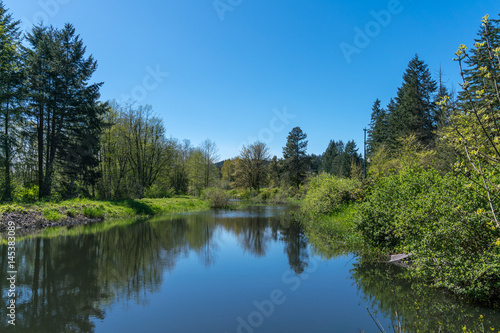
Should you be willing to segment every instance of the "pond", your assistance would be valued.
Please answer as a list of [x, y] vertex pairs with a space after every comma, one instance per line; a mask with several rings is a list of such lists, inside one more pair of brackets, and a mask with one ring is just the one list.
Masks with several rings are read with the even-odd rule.
[[92, 226], [80, 227], [58, 236], [28, 238], [17, 243], [17, 272], [16, 327], [9, 326], [7, 322], [7, 247], [1, 246], [0, 284], [2, 296], [0, 331], [5, 332], [222, 332], [380, 332], [366, 308], [387, 332], [392, 331], [391, 325], [401, 323], [404, 331], [437, 332], [441, 322], [441, 332], [461, 332], [463, 324], [472, 329], [481, 328], [480, 314], [484, 316], [484, 326], [500, 328], [500, 313], [493, 310], [469, 305], [453, 297], [406, 278], [404, 269], [388, 264], [362, 263], [355, 255], [341, 252], [334, 255], [318, 252], [298, 224], [290, 218], [286, 207], [251, 207], [234, 211], [215, 211], [137, 221], [100, 229]]

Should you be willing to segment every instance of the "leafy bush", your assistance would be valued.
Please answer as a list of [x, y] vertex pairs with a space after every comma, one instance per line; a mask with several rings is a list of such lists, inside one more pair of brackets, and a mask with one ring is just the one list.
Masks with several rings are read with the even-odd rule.
[[482, 215], [487, 206], [485, 199], [467, 187], [467, 179], [451, 174], [442, 177], [434, 168], [429, 170], [405, 168], [398, 174], [394, 174], [376, 181], [365, 201], [360, 207], [358, 228], [366, 241], [375, 246], [393, 252], [411, 253], [416, 269], [412, 271], [415, 275], [429, 279], [436, 286], [445, 287], [457, 293], [472, 296], [481, 299], [490, 299], [500, 296], [500, 232]]
[[403, 244], [403, 238], [411, 237], [415, 233], [411, 229], [426, 222], [428, 218], [433, 218], [433, 216], [425, 216], [417, 214], [417, 219], [407, 220], [417, 208], [416, 203], [417, 196], [427, 193], [429, 188], [437, 185], [439, 181], [439, 174], [433, 170], [428, 172], [424, 171], [417, 171], [406, 168], [399, 173], [377, 179], [368, 190], [369, 194], [366, 200], [361, 206], [359, 211], [360, 221], [358, 228], [363, 234], [366, 240], [373, 246], [393, 249]]
[[174, 195], [173, 191], [165, 186], [163, 186], [156, 184], [154, 184], [146, 190], [144, 194], [145, 198], [169, 198], [173, 196]]
[[227, 193], [223, 190], [219, 188], [206, 188], [203, 193], [203, 197], [204, 199], [209, 201], [210, 203], [210, 207], [213, 208], [224, 208], [229, 206], [229, 197]]
[[354, 199], [354, 193], [361, 183], [356, 180], [340, 178], [324, 173], [323, 173], [318, 176], [311, 179], [307, 193], [304, 198], [304, 202], [302, 206], [302, 212], [309, 214], [331, 214], [339, 210], [344, 205], [350, 202]]
[[17, 188], [16, 188], [13, 195], [14, 201], [24, 203], [29, 203], [36, 202], [38, 199], [38, 194], [39, 190], [38, 186], [27, 187], [21, 186]]
[[65, 211], [65, 214], [69, 217], [75, 217], [79, 215], [78, 211], [74, 208], [70, 208]]
[[104, 207], [92, 206], [90, 207], [84, 207], [82, 210], [82, 212], [85, 217], [92, 218], [104, 218], [105, 214]]
[[45, 208], [42, 210], [42, 214], [44, 217], [45, 218], [50, 221], [58, 221], [64, 218], [64, 215], [59, 212], [60, 211], [55, 208]]
[[7, 213], [15, 212], [16, 213], [23, 213], [23, 214], [28, 212], [29, 211], [25, 208], [16, 204], [8, 204], [0, 206], [0, 214]]

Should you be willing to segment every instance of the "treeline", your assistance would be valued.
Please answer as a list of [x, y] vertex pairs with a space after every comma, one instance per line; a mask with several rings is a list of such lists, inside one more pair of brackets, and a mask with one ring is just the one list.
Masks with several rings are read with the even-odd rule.
[[193, 147], [188, 140], [181, 141], [167, 137], [164, 123], [154, 112], [151, 106], [142, 106], [131, 103], [120, 105], [115, 102], [103, 102], [99, 100], [101, 83], [92, 83], [91, 78], [97, 67], [97, 61], [91, 56], [87, 56], [85, 46], [72, 25], [66, 24], [62, 29], [37, 25], [24, 35], [19, 31], [20, 22], [13, 19], [0, 1], [0, 184], [0, 201], [35, 201], [41, 199], [54, 200], [79, 196], [108, 199], [152, 197], [164, 197], [181, 194], [201, 195], [204, 189], [211, 187], [258, 189], [265, 186], [299, 188], [311, 174], [324, 171], [343, 177], [361, 177], [362, 158], [354, 142], [331, 141], [325, 153], [319, 156], [307, 154], [307, 136], [298, 126], [291, 131], [282, 158], [270, 157], [269, 148], [260, 141], [243, 147], [238, 157], [220, 164], [217, 145], [208, 138], [197, 147]]
[[224, 161], [221, 171], [223, 188], [248, 188], [258, 190], [263, 187], [277, 187], [298, 189], [307, 182], [313, 175], [324, 172], [344, 178], [354, 177], [361, 179], [363, 175], [363, 159], [354, 141], [349, 141], [345, 145], [342, 140], [337, 141], [331, 140], [323, 155], [307, 154], [307, 135], [298, 127], [294, 127], [288, 135], [286, 145], [283, 149], [283, 157], [279, 158], [276, 156], [270, 157], [268, 148], [263, 142], [258, 142], [243, 147], [238, 157]]

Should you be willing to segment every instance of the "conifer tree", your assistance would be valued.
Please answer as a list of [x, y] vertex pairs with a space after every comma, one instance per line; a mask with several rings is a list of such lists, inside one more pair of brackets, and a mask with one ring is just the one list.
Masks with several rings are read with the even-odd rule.
[[0, 201], [7, 201], [12, 199], [12, 172], [14, 153], [18, 140], [20, 125], [22, 118], [22, 108], [23, 94], [22, 77], [23, 75], [20, 52], [20, 42], [19, 21], [13, 21], [11, 14], [8, 14], [2, 2], [0, 2], [0, 129], [0, 172], [3, 173], [3, 181], [1, 182]]
[[286, 145], [283, 149], [285, 175], [289, 183], [298, 188], [305, 178], [308, 170], [307, 155], [306, 153], [308, 140], [306, 140], [307, 136], [299, 127], [294, 127], [288, 135]]
[[387, 115], [386, 111], [381, 106], [381, 102], [378, 98], [374, 103], [372, 108], [371, 121], [369, 125], [368, 132], [367, 144], [368, 148], [367, 151], [369, 155], [373, 154], [377, 147], [386, 142], [387, 138], [387, 133], [388, 129], [387, 122]]
[[66, 24], [62, 31], [52, 27], [36, 26], [27, 36], [28, 46], [24, 51], [26, 74], [26, 85], [29, 90], [28, 98], [30, 114], [36, 124], [39, 193], [40, 197], [50, 196], [57, 167], [61, 167], [72, 183], [79, 170], [85, 170], [84, 182], [94, 185], [96, 176], [92, 170], [97, 166], [97, 155], [101, 121], [100, 117], [105, 108], [98, 103], [100, 83], [91, 85], [89, 81], [98, 66], [92, 56], [85, 57], [86, 48], [72, 25]]
[[433, 113], [436, 107], [434, 100], [433, 95], [437, 88], [437, 84], [432, 78], [427, 65], [416, 55], [409, 63], [406, 71], [403, 76], [403, 84], [398, 90], [397, 96], [395, 101], [396, 107], [389, 114], [389, 124], [390, 128], [389, 139], [392, 143], [396, 143], [398, 138], [405, 137], [414, 133], [421, 144], [428, 146], [432, 141], [436, 124], [434, 120]]

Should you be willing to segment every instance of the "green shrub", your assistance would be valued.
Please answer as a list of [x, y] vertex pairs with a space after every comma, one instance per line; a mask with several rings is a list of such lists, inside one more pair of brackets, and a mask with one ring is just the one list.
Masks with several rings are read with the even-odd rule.
[[45, 208], [42, 210], [42, 214], [44, 218], [50, 221], [58, 221], [64, 218], [65, 216], [59, 212], [60, 211], [54, 208]]
[[229, 197], [227, 193], [223, 190], [219, 188], [208, 188], [203, 191], [203, 195], [202, 196], [204, 199], [209, 201], [211, 209], [212, 208], [224, 208], [229, 206]]
[[72, 208], [65, 210], [65, 214], [69, 217], [75, 217], [79, 215], [78, 211], [76, 209]]
[[436, 286], [445, 287], [459, 294], [463, 294], [480, 299], [492, 299], [500, 296], [500, 233], [498, 229], [491, 224], [483, 212], [487, 210], [487, 203], [484, 198], [467, 186], [467, 179], [451, 174], [441, 177], [436, 170], [429, 170], [404, 168], [399, 174], [394, 174], [377, 180], [359, 210], [359, 223], [358, 228], [366, 241], [375, 246], [393, 252], [411, 253], [415, 269], [411, 272], [420, 277], [425, 277]]
[[25, 208], [16, 204], [8, 204], [0, 206], [0, 214], [5, 213], [9, 213], [13, 212], [18, 213], [27, 213], [28, 210]]
[[331, 214], [336, 212], [344, 205], [350, 202], [354, 199], [354, 193], [361, 183], [356, 180], [339, 178], [325, 173], [322, 173], [316, 177], [312, 178], [301, 209], [304, 213], [311, 214]]
[[39, 191], [38, 186], [34, 186], [28, 187], [21, 186], [17, 188], [16, 188], [13, 195], [14, 201], [24, 203], [29, 203], [36, 202], [38, 199], [38, 193]]
[[82, 211], [82, 212], [85, 217], [92, 218], [104, 218], [105, 214], [104, 208], [101, 206], [94, 206], [90, 207], [84, 207]]
[[152, 186], [145, 191], [144, 196], [147, 198], [169, 198], [173, 196], [174, 195], [173, 191], [165, 186], [162, 186], [157, 184], [153, 184]]

